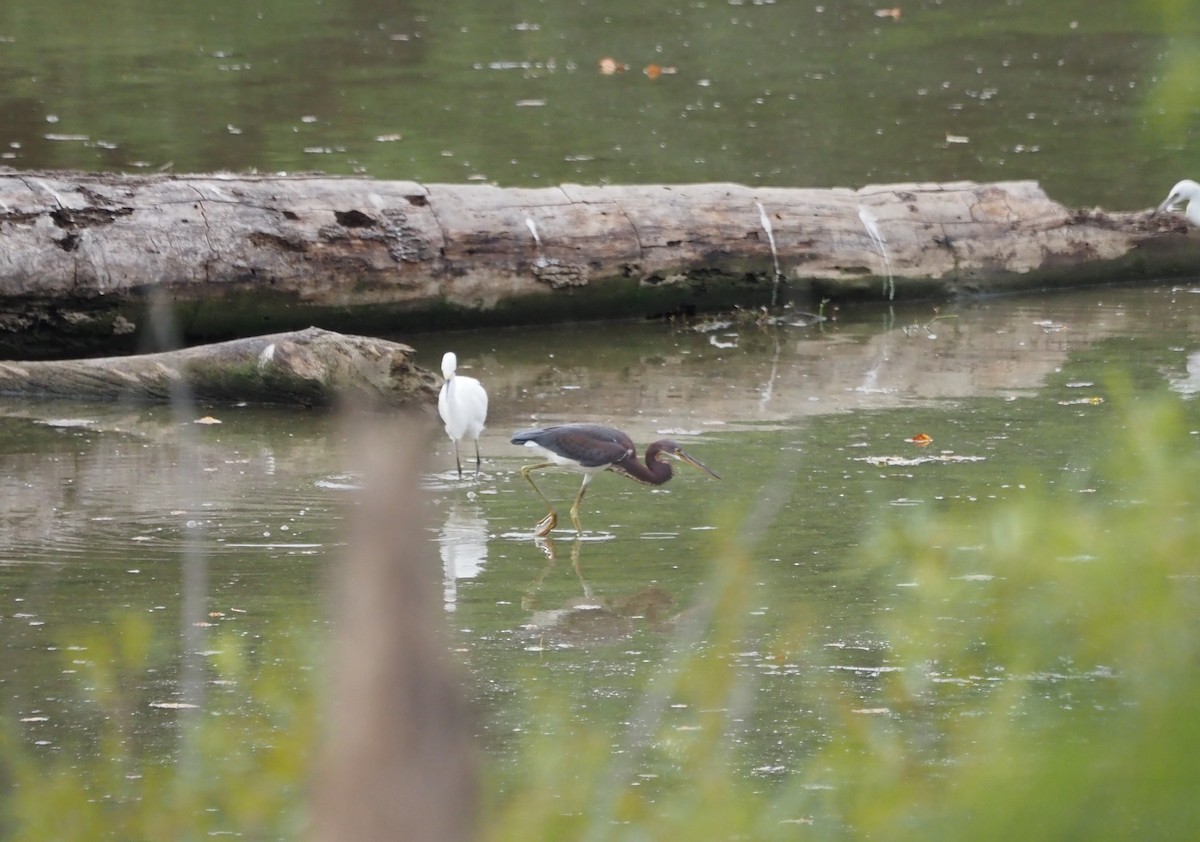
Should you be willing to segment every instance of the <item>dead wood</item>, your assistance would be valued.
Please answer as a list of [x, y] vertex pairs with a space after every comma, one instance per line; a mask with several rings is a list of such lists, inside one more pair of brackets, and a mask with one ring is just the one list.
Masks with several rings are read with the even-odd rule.
[[429, 406], [436, 399], [437, 377], [412, 363], [413, 349], [405, 345], [367, 337], [342, 335], [316, 328], [301, 331], [248, 338], [163, 353], [64, 361], [0, 362], [0, 394], [94, 400], [167, 401], [180, 396], [202, 401], [329, 405], [341, 400], [392, 406]]
[[144, 341], [151, 294], [173, 301], [183, 336], [190, 341], [248, 335], [315, 324], [356, 334], [611, 316], [640, 316], [765, 303], [774, 297], [906, 299], [1200, 274], [1200, 257], [1178, 218], [1068, 209], [1048, 198], [1035, 182], [880, 185], [856, 189], [757, 188], [728, 184], [508, 188], [312, 176], [138, 176], [0, 171], [0, 353], [70, 353], [97, 347], [133, 347]]

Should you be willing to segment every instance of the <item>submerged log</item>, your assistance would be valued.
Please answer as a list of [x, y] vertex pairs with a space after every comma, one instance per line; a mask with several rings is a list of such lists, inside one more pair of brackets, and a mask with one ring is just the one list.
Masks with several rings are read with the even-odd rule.
[[342, 399], [361, 404], [396, 406], [430, 406], [437, 397], [437, 376], [412, 364], [413, 349], [403, 344], [310, 328], [303, 331], [248, 338], [163, 353], [68, 361], [0, 362], [0, 395], [97, 400], [167, 401], [181, 396], [205, 402], [239, 402], [312, 405], [329, 405]]
[[770, 302], [774, 298], [912, 298], [1014, 290], [1200, 273], [1200, 259], [1178, 217], [1071, 210], [1049, 199], [1035, 182], [914, 184], [841, 189], [754, 188], [731, 184], [561, 187], [522, 189], [315, 176], [137, 176], [0, 171], [0, 345], [35, 352], [75, 353], [93, 343], [132, 348], [143, 342], [148, 303], [154, 294], [173, 302], [184, 337], [191, 340], [251, 335], [312, 325], [361, 333], [613, 316], [642, 316]]

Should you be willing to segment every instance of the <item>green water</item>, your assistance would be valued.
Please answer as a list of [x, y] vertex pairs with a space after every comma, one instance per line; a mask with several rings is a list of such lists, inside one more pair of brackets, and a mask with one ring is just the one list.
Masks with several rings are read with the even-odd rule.
[[[985, 512], [1042, 486], [1121, 499], [1119, 490], [1094, 487], [1093, 471], [1111, 446], [1109, 376], [1125, 370], [1141, 395], [1170, 390], [1190, 398], [1200, 386], [1188, 363], [1200, 325], [1200, 297], [1193, 288], [1104, 288], [1056, 296], [986, 300], [947, 309], [860, 310], [807, 327], [625, 325], [415, 337], [422, 359], [432, 363], [450, 346], [459, 352], [460, 371], [481, 378], [493, 396], [481, 475], [457, 479], [450, 442], [437, 439], [425, 483], [434, 502], [429, 563], [441, 565], [445, 613], [479, 713], [481, 742], [503, 767], [523, 734], [543, 728], [529, 701], [548, 691], [580, 700], [571, 715], [591, 724], [624, 722], [643, 682], [674, 641], [679, 618], [701, 608], [722, 534], [750, 529], [754, 603], [739, 661], [756, 692], [740, 738], [747, 751], [743, 773], [768, 777], [795, 771], [824, 733], [807, 703], [804, 670], [768, 657], [801, 616], [819, 612], [824, 624], [816, 645], [856, 706], [874, 708], [891, 651], [878, 624], [900, 594], [893, 579], [863, 562], [861, 546], [880, 525], [932, 511]], [[328, 574], [345, 552], [343, 526], [359, 480], [342, 462], [345, 433], [336, 418], [304, 411], [202, 406], [175, 417], [169, 409], [8, 402], [1, 423], [0, 640], [5, 714], [45, 753], [71, 751], [91, 710], [69, 653], [81, 638], [126, 611], [151, 617], [166, 653], [165, 665], [135, 691], [144, 706], [176, 702], [184, 696], [185, 651], [206, 651], [221, 633], [234, 633], [256, 652], [281, 634], [323, 641]], [[718, 481], [687, 469], [662, 488], [646, 488], [609, 473], [596, 478], [582, 506], [583, 540], [561, 529], [540, 546], [530, 534], [545, 510], [517, 472], [529, 460], [506, 440], [513, 429], [565, 420], [598, 420], [627, 429], [640, 444], [669, 433], [723, 477]], [[145, 707], [136, 722], [148, 740], [169, 742], [177, 719], [169, 709]], [[564, 514], [578, 486], [575, 475], [546, 472], [540, 484]], [[927, 448], [907, 441], [920, 432], [933, 437]], [[194, 424], [208, 415], [222, 424]]]
[[[1156, 204], [1176, 180], [1196, 173], [1197, 113], [1188, 62], [1200, 28], [1191, 7], [1149, 2], [928, 2], [904, 5], [901, 19], [879, 18], [873, 3], [719, 2], [389, 2], [385, 0], [216, 0], [204, 4], [133, 0], [99, 5], [78, 0], [9, 0], [0, 10], [0, 162], [22, 169], [51, 167], [135, 171], [317, 171], [436, 182], [484, 180], [504, 185], [728, 181], [758, 185], [820, 187], [911, 181], [1035, 179], [1069, 205], [1127, 210]], [[607, 76], [599, 71], [606, 57], [629, 70]], [[645, 72], [652, 64], [667, 71], [652, 79]]]

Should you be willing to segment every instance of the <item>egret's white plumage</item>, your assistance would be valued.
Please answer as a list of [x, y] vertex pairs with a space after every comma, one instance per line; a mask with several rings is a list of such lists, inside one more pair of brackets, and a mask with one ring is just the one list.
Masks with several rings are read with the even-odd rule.
[[446, 352], [442, 361], [442, 372], [445, 380], [439, 394], [438, 409], [445, 426], [446, 433], [454, 443], [456, 462], [460, 479], [463, 474], [459, 454], [459, 442], [465, 440], [473, 441], [475, 445], [477, 474], [481, 465], [478, 440], [484, 428], [487, 414], [488, 396], [482, 384], [474, 378], [456, 374], [457, 360], [455, 353]]
[[1190, 224], [1200, 227], [1200, 184], [1190, 179], [1186, 179], [1177, 183], [1172, 189], [1168, 196], [1158, 207], [1155, 212], [1173, 211], [1182, 202], [1187, 202], [1185, 217]]

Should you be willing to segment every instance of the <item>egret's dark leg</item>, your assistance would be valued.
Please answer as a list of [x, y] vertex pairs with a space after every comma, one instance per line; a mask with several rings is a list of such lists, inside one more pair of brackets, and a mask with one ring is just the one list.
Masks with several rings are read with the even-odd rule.
[[571, 519], [578, 536], [583, 534], [579, 518], [579, 509], [586, 490], [594, 474], [584, 474], [580, 489], [570, 510]]
[[457, 438], [454, 441], [454, 449], [455, 455], [458, 474], [460, 481], [462, 478], [462, 468], [459, 453], [459, 444]]
[[536, 485], [531, 475], [531, 471], [549, 467], [554, 467], [556, 463], [544, 462], [523, 467], [520, 472], [547, 506], [548, 510], [548, 515], [538, 523], [535, 530], [536, 536], [546, 536], [557, 526], [557, 515], [551, 503]]
[[478, 476], [481, 470], [481, 460], [479, 448], [478, 439], [475, 440], [476, 460], [476, 472]]

